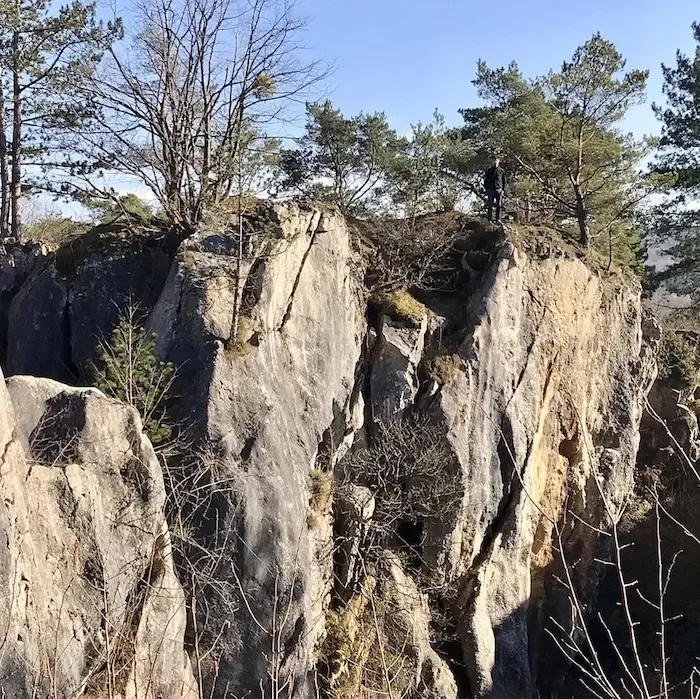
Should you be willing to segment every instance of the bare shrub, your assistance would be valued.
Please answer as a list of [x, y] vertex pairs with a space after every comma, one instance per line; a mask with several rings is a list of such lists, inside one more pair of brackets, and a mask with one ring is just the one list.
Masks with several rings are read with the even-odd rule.
[[355, 228], [359, 235], [367, 270], [365, 282], [371, 291], [378, 292], [399, 288], [407, 288], [438, 292], [454, 292], [460, 289], [465, 278], [469, 276], [464, 265], [465, 256], [475, 262], [470, 267], [485, 267], [499, 234], [480, 219], [457, 213], [439, 215], [427, 215], [408, 220], [382, 218], [355, 222]]
[[341, 465], [344, 478], [368, 488], [373, 494], [376, 502], [374, 514], [369, 524], [368, 541], [365, 550], [371, 553], [372, 549], [396, 549], [408, 554], [410, 568], [421, 569], [423, 562], [423, 547], [425, 531], [431, 528], [440, 528], [463, 497], [463, 489], [456, 475], [455, 458], [442, 430], [424, 418], [414, 417], [408, 419], [377, 424], [368, 448], [350, 452]]

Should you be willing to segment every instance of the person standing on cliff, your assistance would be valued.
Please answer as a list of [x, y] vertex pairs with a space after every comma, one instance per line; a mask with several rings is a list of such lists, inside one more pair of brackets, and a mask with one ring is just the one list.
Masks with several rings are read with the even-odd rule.
[[506, 178], [504, 170], [500, 166], [500, 159], [496, 156], [493, 161], [493, 165], [485, 171], [484, 180], [484, 185], [487, 197], [487, 217], [489, 222], [493, 222], [494, 204], [495, 206], [495, 223], [499, 223], [501, 210], [502, 200], [504, 194], [506, 182]]

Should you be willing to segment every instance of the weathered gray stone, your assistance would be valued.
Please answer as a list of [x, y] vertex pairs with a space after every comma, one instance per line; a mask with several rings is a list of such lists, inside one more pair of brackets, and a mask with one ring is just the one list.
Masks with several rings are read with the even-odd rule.
[[338, 488], [335, 495], [334, 506], [336, 572], [336, 584], [339, 596], [347, 601], [354, 590], [355, 585], [362, 575], [360, 555], [369, 522], [374, 514], [375, 504], [374, 496], [368, 488], [347, 482]]
[[431, 646], [429, 632], [431, 616], [427, 597], [418, 588], [413, 580], [405, 574], [396, 555], [384, 554], [380, 566], [382, 586], [382, 595], [392, 610], [391, 620], [394, 627], [391, 632], [402, 632], [405, 647], [404, 654], [411, 660], [415, 669], [415, 684], [418, 696], [428, 699], [458, 699], [457, 687], [452, 672]]
[[[182, 366], [179, 385], [187, 393], [180, 406], [218, 453], [218, 470], [230, 485], [217, 506], [220, 531], [229, 532], [226, 555], [248, 600], [245, 606], [237, 600], [234, 614], [224, 599], [210, 603], [210, 623], [225, 617], [230, 621], [219, 638], [216, 667], [210, 658], [205, 664], [208, 683], [215, 683], [218, 697], [228, 685], [239, 695], [260, 692], [260, 683], [268, 687], [271, 670], [291, 684], [293, 697], [309, 696], [313, 651], [324, 632], [324, 614], [332, 578], [332, 541], [328, 540], [322, 560], [318, 560], [319, 537], [308, 530], [309, 477], [326, 430], [349, 402], [364, 329], [363, 310], [354, 268], [356, 264], [345, 222], [337, 213], [290, 204], [274, 208], [264, 254], [245, 266], [245, 273], [258, 275], [245, 288], [245, 320], [249, 341], [229, 337], [234, 309], [236, 264], [234, 243], [208, 244], [206, 233], [184, 244], [149, 323], [161, 338], [159, 353]], [[281, 638], [284, 648], [273, 652], [270, 637], [260, 630], [276, 628], [284, 618]]]
[[13, 297], [19, 290], [27, 277], [33, 272], [44, 265], [47, 251], [41, 244], [27, 244], [0, 242], [0, 364], [5, 365], [7, 350], [9, 308]]
[[56, 278], [56, 270], [51, 266], [47, 266], [25, 281], [12, 300], [9, 311], [8, 332], [7, 375], [22, 374], [47, 377], [65, 381], [75, 379], [70, 350], [70, 333], [66, 289]]
[[0, 466], [1, 522], [3, 534], [0, 618], [4, 630], [3, 653], [0, 663], [0, 684], [7, 695], [20, 699], [41, 696], [113, 696], [120, 691], [125, 699], [153, 699], [160, 696], [194, 699], [195, 683], [183, 645], [186, 618], [183, 593], [174, 573], [168, 530], [163, 517], [164, 489], [160, 467], [135, 412], [91, 389], [72, 389], [52, 381], [27, 377], [16, 377], [0, 382], [0, 443], [3, 447]]
[[427, 325], [427, 315], [424, 315], [418, 328], [408, 327], [385, 316], [382, 317], [371, 370], [371, 391], [373, 415], [376, 420], [385, 421], [402, 418], [406, 408], [413, 403], [419, 388], [417, 369], [422, 357]]

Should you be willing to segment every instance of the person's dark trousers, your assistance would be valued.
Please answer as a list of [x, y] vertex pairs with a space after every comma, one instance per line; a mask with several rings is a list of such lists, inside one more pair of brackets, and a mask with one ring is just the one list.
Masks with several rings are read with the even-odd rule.
[[503, 193], [503, 190], [487, 190], [487, 218], [489, 222], [493, 222], [493, 209], [495, 203], [495, 222], [498, 223], [500, 222], [501, 205]]

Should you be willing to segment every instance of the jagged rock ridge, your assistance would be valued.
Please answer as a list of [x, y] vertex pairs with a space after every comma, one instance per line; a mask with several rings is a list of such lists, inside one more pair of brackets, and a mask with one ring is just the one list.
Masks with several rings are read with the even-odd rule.
[[[523, 697], [536, 687], [545, 619], [567, 613], [562, 599], [553, 593], [552, 519], [560, 521], [566, 506], [593, 527], [604, 519], [601, 496], [620, 502], [631, 490], [643, 399], [653, 377], [653, 361], [642, 339], [639, 285], [619, 273], [595, 272], [553, 237], [537, 242], [478, 235], [479, 272], [466, 255], [448, 304], [444, 294], [419, 293], [418, 318], [386, 313], [382, 304], [367, 304], [362, 257], [348, 223], [334, 210], [290, 204], [264, 208], [242, 266], [238, 263], [236, 231], [204, 231], [181, 243], [164, 280], [161, 247], [155, 277], [144, 280], [154, 249], [109, 249], [107, 287], [119, 301], [133, 293], [142, 300], [149, 327], [159, 334], [159, 354], [180, 367], [173, 409], [207, 456], [207, 488], [188, 536], [217, 555], [206, 605], [184, 600], [188, 631], [174, 641], [185, 687], [201, 686], [206, 696], [277, 691], [280, 697], [350, 696], [364, 678], [348, 666], [347, 649], [367, 659], [372, 671], [392, 677], [386, 662], [377, 664], [385, 632], [376, 625], [382, 609], [397, 622], [406, 671], [393, 680], [419, 697]], [[18, 280], [0, 281], [8, 308], [8, 369], [51, 376], [82, 372], [97, 335], [108, 332], [110, 293], [93, 296], [101, 255], [94, 251], [65, 274], [52, 256], [38, 256]], [[428, 511], [384, 523], [386, 499], [353, 464], [352, 454], [364, 450], [371, 455], [379, 439], [415, 419], [431, 433], [444, 465]], [[591, 527], [567, 526], [564, 545], [578, 552], [585, 570], [598, 545]], [[82, 678], [95, 671], [93, 657], [85, 653]], [[163, 528], [162, 501], [155, 499], [153, 511]], [[154, 480], [161, 478], [157, 462], [148, 457]], [[234, 334], [234, 310], [240, 302], [242, 313]], [[469, 241], [473, 224], [465, 219], [463, 237]], [[150, 552], [156, 544], [145, 537], [141, 543]]]

